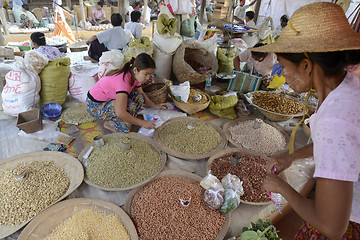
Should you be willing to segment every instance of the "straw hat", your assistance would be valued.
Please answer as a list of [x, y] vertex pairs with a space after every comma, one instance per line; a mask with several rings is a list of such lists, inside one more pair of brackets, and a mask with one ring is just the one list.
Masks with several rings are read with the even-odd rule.
[[250, 49], [259, 52], [297, 53], [308, 52], [329, 52], [360, 49], [360, 34], [356, 33], [351, 27], [344, 13], [344, 11], [339, 5], [327, 2], [319, 2], [307, 5], [297, 10], [290, 19], [287, 26], [286, 26], [281, 35], [274, 43], [260, 47]]

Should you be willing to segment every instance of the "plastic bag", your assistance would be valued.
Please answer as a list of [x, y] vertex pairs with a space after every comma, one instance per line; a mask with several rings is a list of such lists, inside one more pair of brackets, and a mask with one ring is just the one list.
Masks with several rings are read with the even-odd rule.
[[175, 98], [180, 100], [184, 102], [187, 102], [190, 94], [190, 85], [189, 81], [187, 81], [178, 85], [174, 85], [170, 86], [170, 89], [172, 94]]
[[223, 205], [224, 201], [224, 189], [220, 183], [215, 183], [215, 184], [204, 192], [204, 201], [207, 206], [211, 209], [215, 210], [220, 208]]
[[225, 214], [228, 213], [234, 209], [236, 209], [240, 203], [240, 196], [237, 192], [236, 190], [230, 189], [226, 189], [225, 192], [225, 199], [223, 204], [219, 210], [223, 213]]
[[243, 182], [240, 180], [238, 176], [228, 173], [221, 181], [222, 184], [225, 189], [230, 189], [235, 190], [241, 197], [244, 193], [244, 191], [242, 186]]
[[106, 75], [106, 73], [110, 71], [110, 70], [122, 68], [121, 67], [123, 63], [124, 57], [120, 50], [112, 50], [103, 53], [99, 60], [99, 64], [100, 66], [98, 72], [98, 79], [100, 80], [102, 77]]
[[217, 183], [217, 184], [221, 184], [219, 179], [215, 176], [211, 174], [211, 170], [209, 170], [207, 175], [200, 181], [200, 184], [203, 188], [207, 190], [208, 189], [212, 186]]

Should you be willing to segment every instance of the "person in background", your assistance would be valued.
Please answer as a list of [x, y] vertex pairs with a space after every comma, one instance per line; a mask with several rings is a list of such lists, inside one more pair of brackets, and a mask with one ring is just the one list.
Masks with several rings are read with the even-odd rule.
[[39, 22], [35, 16], [30, 10], [28, 5], [27, 4], [23, 4], [22, 7], [23, 14], [20, 15], [20, 27], [25, 28], [35, 28], [40, 26], [40, 24]]
[[256, 26], [256, 25], [253, 19], [254, 19], [255, 15], [256, 14], [252, 11], [247, 11], [245, 15], [244, 22], [245, 20], [245, 26], [249, 28], [255, 28]]
[[280, 36], [283, 30], [287, 25], [288, 21], [288, 19], [287, 15], [283, 15], [280, 19], [280, 23], [282, 23], [273, 31], [272, 36], [276, 39]]
[[135, 58], [124, 64], [121, 69], [112, 70], [104, 77], [100, 79], [88, 93], [86, 102], [87, 106], [87, 111], [96, 119], [106, 120], [104, 127], [112, 131], [127, 133], [129, 132], [132, 124], [151, 129], [155, 127], [155, 123], [151, 121], [143, 120], [136, 117], [140, 109], [144, 103], [149, 107], [157, 109], [167, 109], [167, 103], [155, 104], [147, 97], [142, 88], [142, 84], [150, 80], [155, 68], [155, 62], [147, 53], [141, 53]]
[[58, 58], [62, 58], [63, 56], [59, 50], [58, 48], [50, 46], [46, 46], [46, 38], [44, 34], [45, 33], [35, 32], [31, 34], [30, 38], [35, 49], [35, 51], [39, 52], [43, 54], [50, 60], [56, 59]]
[[89, 45], [88, 56], [84, 57], [85, 60], [90, 60], [98, 62], [103, 52], [115, 49], [116, 50], [122, 50], [129, 42], [132, 34], [127, 34], [121, 26], [122, 20], [122, 16], [118, 13], [113, 13], [111, 16], [111, 23], [114, 27], [112, 29], [108, 29], [102, 32], [92, 36], [85, 42]]
[[245, 13], [247, 9], [251, 6], [255, 4], [256, 0], [254, 0], [249, 4], [245, 4], [246, 0], [240, 0], [240, 1], [239, 5], [235, 8], [234, 13], [234, 24], [245, 24], [244, 20], [245, 16]]
[[[264, 190], [276, 193], [280, 193], [294, 210], [305, 222], [300, 228], [294, 239], [311, 239], [315, 240], [338, 239], [346, 240], [359, 239], [360, 233], [360, 112], [360, 76], [346, 71], [346, 66], [360, 64], [360, 35], [352, 29], [342, 8], [337, 4], [326, 2], [316, 2], [302, 7], [295, 11], [289, 21], [289, 27], [286, 27], [278, 39], [274, 43], [252, 50], [263, 52], [276, 52], [279, 63], [283, 68], [282, 73], [290, 87], [297, 93], [317, 91], [318, 101], [317, 111], [310, 117], [311, 134], [313, 143], [297, 149], [291, 154], [270, 160], [267, 169], [276, 169], [276, 174], [268, 174], [263, 183]], [[307, 158], [313, 156], [315, 169], [313, 176], [316, 180], [314, 198], [308, 198], [299, 193], [281, 178], [277, 174], [290, 166], [295, 160]]]
[[103, 8], [104, 4], [103, 2], [97, 2], [97, 4], [92, 10], [91, 23], [93, 26], [97, 24], [108, 24], [111, 23], [107, 20], [106, 19], [106, 14]]
[[136, 10], [141, 11], [142, 7], [142, 3], [137, 1], [134, 3], [134, 10]]
[[260, 52], [262, 53], [256, 52], [256, 48], [260, 47], [265, 45], [262, 43], [258, 43], [253, 47], [255, 50], [246, 49], [246, 50], [239, 54], [234, 58], [234, 66], [235, 70], [240, 71], [241, 71], [240, 66], [240, 62], [244, 62], [248, 63], [249, 67], [254, 67], [254, 71], [264, 76], [269, 75], [271, 75], [272, 70], [274, 65], [277, 63], [276, 54], [272, 53]]
[[135, 10], [131, 12], [131, 22], [126, 23], [125, 25], [125, 29], [129, 29], [135, 38], [138, 39], [142, 36], [142, 32], [143, 28], [141, 22], [140, 24], [141, 12], [137, 10]]
[[21, 14], [23, 14], [22, 8], [23, 2], [20, 0], [13, 0], [12, 3], [12, 12], [13, 12], [16, 23], [19, 23], [20, 25], [20, 18]]

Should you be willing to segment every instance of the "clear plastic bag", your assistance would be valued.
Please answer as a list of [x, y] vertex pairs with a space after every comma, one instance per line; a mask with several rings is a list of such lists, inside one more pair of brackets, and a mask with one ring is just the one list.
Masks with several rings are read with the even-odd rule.
[[204, 192], [204, 201], [207, 206], [211, 209], [215, 210], [219, 208], [223, 205], [224, 201], [224, 189], [220, 183], [215, 183], [208, 189]]
[[236, 190], [230, 189], [226, 189], [225, 192], [225, 199], [223, 204], [219, 210], [223, 213], [225, 214], [228, 213], [234, 209], [236, 209], [240, 203], [240, 196], [237, 192]]
[[241, 197], [244, 193], [242, 185], [244, 183], [240, 180], [238, 176], [228, 173], [221, 181], [222, 184], [225, 189], [230, 189], [235, 190]]
[[221, 184], [219, 179], [215, 176], [211, 174], [211, 170], [209, 170], [207, 175], [201, 180], [200, 184], [203, 188], [207, 190], [208, 189], [216, 183]]

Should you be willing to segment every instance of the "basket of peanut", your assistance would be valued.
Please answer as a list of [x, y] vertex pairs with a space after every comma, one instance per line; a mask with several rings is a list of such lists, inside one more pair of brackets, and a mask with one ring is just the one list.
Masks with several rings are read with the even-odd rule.
[[251, 104], [258, 108], [259, 111], [271, 121], [286, 121], [291, 119], [295, 117], [299, 117], [303, 116], [305, 107], [303, 103], [290, 96], [283, 92], [258, 91], [256, 91], [245, 94], [246, 100]]

